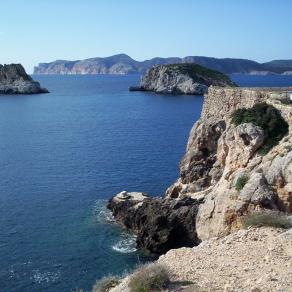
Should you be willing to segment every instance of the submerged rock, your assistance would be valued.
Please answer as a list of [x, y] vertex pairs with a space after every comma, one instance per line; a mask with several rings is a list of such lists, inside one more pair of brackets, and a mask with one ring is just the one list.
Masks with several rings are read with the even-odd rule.
[[157, 65], [148, 70], [141, 80], [140, 86], [132, 87], [129, 88], [130, 91], [151, 91], [163, 94], [179, 94], [198, 95], [202, 95], [206, 93], [209, 86], [213, 85], [220, 86], [235, 86], [235, 84], [230, 80], [228, 76], [218, 71], [208, 69], [199, 65], [187, 63], [183, 64]]
[[9, 65], [0, 65], [0, 94], [29, 94], [44, 93], [48, 93], [47, 89], [40, 86], [39, 82], [34, 81], [25, 71], [25, 70], [21, 64], [11, 64]]

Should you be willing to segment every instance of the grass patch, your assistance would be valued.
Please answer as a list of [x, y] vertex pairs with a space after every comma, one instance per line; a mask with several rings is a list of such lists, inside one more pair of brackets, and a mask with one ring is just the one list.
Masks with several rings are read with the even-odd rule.
[[256, 226], [261, 227], [265, 226], [269, 227], [282, 228], [287, 229], [292, 227], [292, 223], [291, 221], [286, 214], [278, 212], [260, 212], [256, 213], [253, 213], [245, 216], [242, 220], [243, 226], [246, 228], [250, 226]]
[[141, 267], [137, 269], [137, 270], [130, 278], [128, 286], [129, 286], [130, 290], [130, 292], [143, 292], [158, 291], [166, 287], [170, 280], [169, 279], [169, 275], [168, 271], [165, 266], [155, 263], [151, 264], [149, 264]]
[[264, 130], [265, 136], [264, 144], [259, 151], [263, 155], [269, 152], [269, 150], [279, 143], [279, 142], [288, 132], [289, 126], [283, 118], [278, 110], [272, 106], [265, 103], [259, 103], [250, 108], [242, 108], [235, 111], [232, 116], [232, 122], [237, 126], [243, 123], [252, 123], [257, 126], [261, 127]]
[[107, 276], [109, 277], [105, 277], [98, 281], [97, 281], [93, 287], [92, 292], [107, 292], [109, 291], [120, 283], [120, 278], [119, 278], [115, 276]]
[[238, 191], [242, 190], [245, 185], [249, 179], [249, 176], [247, 175], [243, 175], [241, 176], [237, 179], [237, 180], [235, 184], [235, 189]]

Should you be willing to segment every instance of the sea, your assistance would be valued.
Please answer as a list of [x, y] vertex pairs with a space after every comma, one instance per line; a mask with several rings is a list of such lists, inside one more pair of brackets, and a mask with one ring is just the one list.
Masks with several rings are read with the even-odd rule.
[[[55, 76], [32, 76], [50, 90], [49, 94], [15, 96], [0, 96], [0, 291], [10, 292], [17, 291], [25, 292], [44, 291], [90, 291], [96, 280], [108, 275], [122, 275], [130, 271], [136, 266], [153, 259], [136, 250], [134, 237], [116, 224], [106, 206], [107, 200], [117, 193], [123, 191], [142, 191], [152, 196], [162, 196], [169, 185], [175, 181], [179, 174], [178, 164], [185, 151], [188, 136], [192, 126], [200, 115], [203, 102], [203, 96], [169, 96], [143, 92], [129, 92], [128, 87], [139, 83], [140, 75], [116, 76], [112, 75]], [[292, 86], [292, 76], [252, 76], [235, 74], [230, 77], [241, 86]]]

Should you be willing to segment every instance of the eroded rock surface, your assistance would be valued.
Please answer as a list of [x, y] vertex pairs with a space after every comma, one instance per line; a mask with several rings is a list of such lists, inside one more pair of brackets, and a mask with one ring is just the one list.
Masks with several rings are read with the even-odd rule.
[[[180, 178], [166, 192], [167, 197], [183, 197], [202, 198], [204, 203], [200, 204], [196, 222], [198, 237], [202, 240], [215, 236], [225, 235], [239, 228], [242, 216], [254, 211], [277, 210], [285, 212], [291, 212], [292, 204], [292, 160], [292, 140], [291, 136], [292, 112], [292, 106], [281, 103], [282, 94], [281, 90], [261, 89], [227, 88], [210, 87], [206, 97], [201, 117], [194, 126], [190, 134], [186, 153], [180, 164]], [[250, 108], [261, 102], [265, 102], [275, 107], [289, 125], [289, 133], [272, 149], [265, 155], [260, 154], [258, 150], [263, 146], [265, 135], [263, 129], [251, 123], [245, 123], [235, 126], [231, 121], [233, 112], [240, 108]], [[248, 180], [242, 190], [237, 190], [235, 186], [238, 179], [243, 176], [247, 176]]]
[[149, 252], [159, 254], [164, 253], [170, 249], [185, 246], [192, 246], [196, 245], [200, 242], [196, 233], [195, 219], [200, 202], [199, 200], [188, 198], [178, 200], [165, 198], [150, 198], [141, 193], [126, 193], [122, 199], [120, 193], [109, 201], [108, 207], [112, 212], [117, 221], [128, 229], [137, 234], [137, 247]]
[[8, 65], [0, 65], [0, 94], [29, 94], [44, 93], [48, 93], [48, 90], [40, 86], [39, 82], [34, 81], [29, 75], [27, 75], [22, 65], [18, 64], [12, 64]]

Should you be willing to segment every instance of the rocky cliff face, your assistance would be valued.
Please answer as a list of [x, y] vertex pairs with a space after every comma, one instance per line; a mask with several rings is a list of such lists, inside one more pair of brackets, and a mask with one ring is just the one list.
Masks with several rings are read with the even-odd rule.
[[[151, 229], [147, 229], [148, 239], [163, 228], [172, 228], [168, 217], [181, 212], [174, 202], [183, 202], [187, 199], [193, 199], [192, 203], [183, 206], [184, 210], [196, 207], [190, 218], [186, 216], [179, 217], [181, 226], [188, 225], [188, 234], [194, 233], [197, 239], [192, 242], [194, 245], [201, 241], [216, 236], [223, 236], [241, 228], [242, 219], [245, 215], [260, 211], [263, 212], [271, 210], [292, 213], [292, 106], [287, 99], [285, 89], [224, 88], [211, 86], [206, 96], [201, 117], [192, 128], [189, 139], [186, 153], [180, 163], [180, 177], [166, 192], [166, 199], [157, 202], [158, 207], [154, 208], [151, 216], [143, 201], [135, 204], [135, 213], [141, 218], [143, 226], [152, 225]], [[268, 149], [265, 154], [261, 152], [267, 142], [266, 130], [259, 126], [252, 123], [242, 123], [236, 126], [233, 121], [233, 113], [239, 109], [252, 109], [260, 104], [266, 104], [269, 112], [277, 112], [287, 127], [287, 134], [273, 147]], [[120, 222], [124, 222], [124, 216], [119, 216], [119, 212], [130, 214], [127, 207], [123, 204], [123, 208], [116, 208], [116, 216]], [[167, 204], [169, 211], [162, 221], [161, 215]], [[146, 240], [141, 240], [139, 244], [142, 248], [147, 246]], [[179, 240], [180, 236], [165, 238], [165, 240]], [[273, 125], [274, 120], [268, 120], [266, 124]], [[153, 216], [161, 220], [156, 222], [152, 220]], [[137, 213], [138, 208], [144, 211]], [[184, 222], [183, 218], [189, 218]], [[128, 229], [134, 229], [130, 225]], [[138, 226], [138, 232], [142, 229]]]
[[152, 91], [157, 93], [166, 94], [188, 94], [201, 95], [207, 92], [209, 86], [213, 85], [220, 86], [236, 86], [225, 74], [214, 70], [211, 70], [201, 66], [193, 64], [170, 64], [168, 65], [157, 65], [148, 70], [141, 80], [140, 87], [129, 88], [133, 90]]
[[[180, 164], [181, 175], [178, 181], [168, 189], [166, 195], [171, 198], [181, 198], [185, 197], [200, 198], [205, 202], [200, 205], [196, 221], [196, 229], [198, 237], [202, 240], [215, 236], [225, 235], [239, 228], [242, 216], [255, 211], [274, 209], [286, 212], [292, 212], [292, 138], [291, 134], [292, 118], [292, 105], [285, 104], [285, 94], [283, 90], [227, 88], [221, 88], [211, 87], [206, 95], [202, 114], [200, 120], [196, 123], [191, 131], [187, 147], [187, 151]], [[232, 122], [232, 115], [237, 108], [252, 108], [255, 104], [265, 102], [278, 110], [289, 126], [289, 132], [280, 142], [265, 155], [261, 154], [259, 150], [263, 145], [265, 137], [263, 129], [251, 123], [245, 123], [235, 126]], [[244, 176], [246, 181], [241, 190], [236, 187], [237, 181]]]
[[0, 65], [0, 94], [29, 94], [42, 93], [46, 93], [49, 91], [45, 88], [41, 88], [39, 83], [35, 81], [28, 75], [26, 73], [22, 65], [18, 64], [11, 64], [9, 65]]

